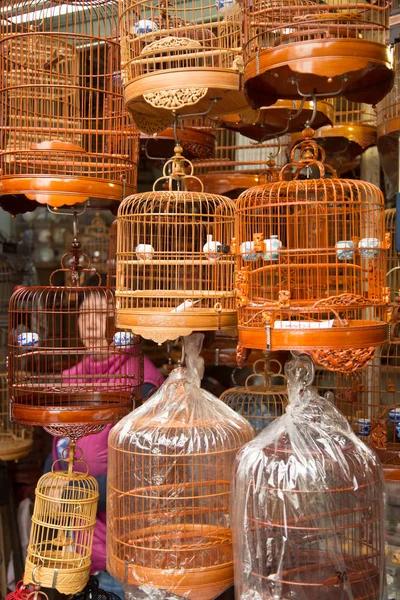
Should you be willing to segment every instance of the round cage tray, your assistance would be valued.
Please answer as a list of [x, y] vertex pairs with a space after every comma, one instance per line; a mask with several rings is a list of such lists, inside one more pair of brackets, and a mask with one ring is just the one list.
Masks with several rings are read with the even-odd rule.
[[376, 104], [388, 93], [392, 86], [394, 77], [389, 46], [362, 39], [335, 39], [333, 35], [330, 39], [296, 40], [301, 34], [297, 28], [292, 33], [283, 34], [281, 39], [275, 41], [276, 47], [262, 49], [258, 56], [252, 56], [245, 66], [244, 76], [246, 96], [253, 107], [260, 107], [274, 103], [279, 99], [300, 99], [298, 88], [303, 95], [316, 93], [323, 94], [327, 97], [336, 95], [339, 89], [349, 101]]
[[[178, 135], [180, 144], [182, 145], [184, 155], [188, 158], [198, 158], [207, 159], [213, 157], [215, 152], [216, 140], [215, 134], [210, 131], [185, 126], [183, 131], [179, 130]], [[164, 160], [172, 154], [175, 146], [175, 137], [173, 128], [171, 127], [159, 132], [156, 137], [142, 134], [140, 139], [145, 141], [145, 157], [157, 158]]]
[[18, 460], [28, 455], [32, 448], [33, 444], [33, 439], [23, 439], [15, 437], [11, 434], [7, 435], [0, 435], [0, 460], [6, 461], [13, 460]]
[[[303, 130], [306, 122], [310, 121], [314, 113], [314, 107], [312, 103], [307, 101], [302, 105], [300, 100], [280, 100], [271, 106], [261, 108], [256, 111], [249, 109], [238, 114], [225, 115], [221, 120], [221, 123], [224, 128], [241, 133], [244, 136], [259, 142], [268, 134], [276, 134], [297, 132]], [[317, 107], [313, 123], [313, 128], [319, 128], [334, 123], [334, 107], [332, 103], [325, 100], [318, 100]]]
[[[204, 188], [205, 192], [214, 194], [218, 194], [234, 198], [242, 191], [254, 186], [264, 184], [268, 182], [268, 176], [264, 173], [259, 171], [267, 169], [253, 170], [246, 170], [246, 166], [240, 163], [237, 164], [233, 161], [212, 161], [207, 167], [208, 170], [200, 175]], [[244, 171], [235, 170], [242, 168]]]
[[195, 331], [214, 331], [222, 329], [230, 329], [237, 326], [237, 314], [235, 310], [202, 309], [192, 310], [184, 312], [171, 312], [171, 309], [159, 308], [154, 310], [138, 309], [118, 309], [116, 326], [125, 329], [129, 329], [134, 333], [147, 339], [151, 339], [158, 343], [176, 339], [180, 336], [186, 336]]
[[[42, 564], [37, 565], [33, 563], [27, 558], [25, 562], [24, 583], [26, 584], [33, 583], [45, 588], [56, 588], [60, 593], [68, 595], [75, 594], [81, 591], [85, 586], [89, 578], [91, 561], [89, 557], [80, 558], [64, 549], [63, 551], [45, 552], [40, 554], [40, 560]], [[72, 555], [69, 562], [68, 554]]]
[[[355, 124], [349, 123], [347, 124], [337, 124], [332, 127], [329, 126], [323, 127], [315, 131], [314, 137], [323, 148], [327, 154], [335, 154], [346, 153], [350, 160], [354, 159], [360, 154], [372, 146], [376, 145], [377, 135], [377, 130], [375, 126], [362, 124]], [[302, 137], [300, 133], [294, 133], [291, 139], [293, 145], [301, 141]]]

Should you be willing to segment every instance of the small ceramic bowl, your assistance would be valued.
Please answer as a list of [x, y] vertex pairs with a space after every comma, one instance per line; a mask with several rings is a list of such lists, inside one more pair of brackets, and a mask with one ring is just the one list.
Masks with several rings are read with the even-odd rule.
[[358, 247], [362, 258], [369, 259], [375, 258], [379, 256], [380, 240], [377, 238], [364, 238], [359, 241]]
[[31, 347], [36, 346], [39, 342], [39, 337], [37, 333], [33, 332], [26, 332], [18, 335], [17, 340], [17, 342], [18, 346], [25, 347]]

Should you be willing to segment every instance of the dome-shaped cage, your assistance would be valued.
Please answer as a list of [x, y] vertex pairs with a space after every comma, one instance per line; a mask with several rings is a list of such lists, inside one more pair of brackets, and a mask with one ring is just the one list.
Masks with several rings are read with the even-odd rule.
[[230, 586], [233, 580], [232, 548], [229, 518], [230, 485], [233, 461], [239, 448], [253, 437], [252, 429], [246, 421], [214, 396], [200, 388], [200, 381], [192, 378], [193, 370], [176, 368], [156, 394], [112, 429], [109, 436], [108, 465], [108, 560], [107, 569], [115, 577], [135, 596], [133, 586], [162, 589], [182, 597], [198, 600], [210, 600]]
[[186, 182], [193, 179], [184, 174], [187, 161], [177, 151], [177, 155], [164, 166], [164, 176], [171, 162], [173, 173], [157, 181], [167, 181], [169, 185], [169, 191], [156, 191], [156, 182], [152, 191], [128, 197], [120, 206], [117, 219], [117, 272], [116, 279], [117, 325], [158, 342], [175, 339], [180, 335], [186, 335], [196, 330], [215, 330], [235, 327], [237, 323], [233, 285], [234, 256], [231, 247], [234, 230], [234, 204], [229, 198], [200, 192], [176, 191], [172, 189], [174, 181], [184, 188]]
[[246, 103], [240, 90], [240, 71], [243, 63], [241, 54], [242, 18], [240, 4], [233, 0], [217, 2], [204, 0], [194, 3], [186, 1], [173, 3], [162, 0], [150, 0], [143, 2], [132, 2], [124, 0], [120, 4], [120, 23], [122, 71], [127, 108], [139, 128], [165, 125], [172, 121], [173, 111], [183, 115], [203, 112], [210, 109], [209, 115], [229, 113], [244, 107]]
[[7, 373], [5, 361], [0, 361], [0, 460], [6, 461], [11, 460], [17, 460], [29, 454], [33, 444], [33, 433], [32, 428], [25, 427], [20, 424], [11, 422], [9, 416], [8, 386], [7, 385]]
[[[282, 365], [276, 359], [259, 359], [253, 365], [253, 373], [247, 377], [244, 386], [238, 386], [224, 391], [220, 396], [220, 400], [224, 402], [233, 410], [248, 420], [257, 435], [274, 420], [282, 415], [286, 408], [288, 400], [287, 391], [287, 386], [282, 383]], [[275, 373], [270, 367], [275, 364], [278, 364], [278, 369]], [[280, 383], [275, 383], [277, 378]]]
[[315, 93], [328, 97], [340, 93], [352, 101], [374, 104], [382, 99], [389, 91], [393, 80], [392, 62], [389, 48], [386, 44], [389, 10], [389, 3], [384, 0], [369, 1], [365, 0], [331, 0], [327, 4], [310, 0], [244, 0], [244, 69], [245, 91], [251, 104], [256, 108], [274, 103], [279, 99], [294, 99]]
[[114, 291], [110, 288], [91, 286], [64, 287], [52, 285], [53, 275], [47, 287], [20, 288], [11, 297], [9, 311], [9, 354], [8, 358], [9, 392], [12, 420], [19, 423], [44, 426], [51, 433], [76, 438], [99, 431], [108, 423], [114, 423], [132, 410], [134, 400], [141, 398], [141, 386], [143, 382], [143, 358], [139, 340], [129, 332], [123, 332], [115, 330], [115, 304]]
[[[291, 152], [291, 162], [282, 169], [277, 182], [249, 189], [240, 196], [236, 205], [236, 290], [239, 327], [239, 347], [273, 350], [296, 348], [311, 352], [316, 360], [329, 369], [349, 371], [363, 367], [374, 355], [376, 347], [387, 340], [388, 332], [387, 320], [389, 293], [385, 285], [387, 249], [391, 238], [384, 230], [384, 203], [381, 191], [371, 184], [354, 180], [338, 179], [330, 168], [331, 178], [324, 178], [323, 151], [312, 139], [308, 138]], [[285, 177], [291, 171], [291, 179], [286, 182]], [[302, 179], [303, 173], [310, 178]]]
[[120, 74], [120, 54], [119, 41], [116, 35], [118, 18], [116, 2], [73, 0], [62, 3], [53, 0], [45, 4], [39, 0], [35, 0], [27, 5], [23, 2], [4, 2], [0, 22], [0, 68], [4, 81], [0, 90], [1, 140], [0, 163], [0, 201], [4, 206], [9, 196], [18, 195], [13, 204], [20, 198], [54, 206], [82, 202], [90, 198], [92, 206], [111, 207], [128, 193], [136, 191], [138, 136], [124, 108], [122, 84]]
[[85, 586], [90, 576], [91, 555], [98, 500], [98, 484], [95, 478], [88, 475], [88, 467], [85, 462], [84, 473], [74, 469], [74, 461], [77, 465], [82, 461], [72, 457], [76, 447], [71, 443], [69, 458], [65, 460], [67, 467], [63, 470], [57, 470], [58, 465], [64, 461], [56, 461], [53, 465], [52, 470], [41, 477], [34, 492], [36, 496], [32, 518], [32, 525], [25, 564], [24, 583], [39, 585], [46, 588], [54, 588], [63, 594], [74, 594], [80, 592]]
[[235, 589], [239, 598], [262, 598], [266, 600], [293, 598], [300, 600], [333, 600], [337, 598], [355, 598], [377, 600], [385, 595], [385, 569], [383, 481], [379, 460], [352, 432], [343, 416], [326, 400], [304, 390], [294, 400], [289, 387], [290, 411], [274, 422], [238, 453], [234, 471], [232, 494], [232, 521], [235, 568]]
[[385, 229], [390, 233], [391, 239], [391, 245], [388, 251], [387, 266], [387, 284], [391, 291], [392, 299], [400, 293], [400, 254], [397, 250], [396, 243], [396, 208], [385, 209]]

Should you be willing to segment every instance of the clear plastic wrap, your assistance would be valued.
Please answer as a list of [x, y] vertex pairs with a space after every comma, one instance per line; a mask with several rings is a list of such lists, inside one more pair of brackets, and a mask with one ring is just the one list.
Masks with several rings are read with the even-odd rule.
[[196, 599], [209, 600], [233, 583], [233, 563], [229, 508], [232, 469], [236, 452], [253, 437], [253, 432], [248, 422], [211, 394], [200, 388], [205, 362], [199, 357], [203, 335], [195, 334], [185, 339], [186, 368], [175, 369], [160, 389], [142, 406], [123, 419], [111, 430], [109, 438], [107, 567], [110, 573], [122, 582], [129, 598], [169, 598], [173, 595]]
[[353, 432], [344, 416], [327, 400], [320, 397], [315, 389], [310, 386], [314, 376], [311, 359], [299, 357], [287, 364], [289, 404], [284, 415], [272, 423], [237, 454], [232, 491], [232, 520], [235, 568], [235, 587], [238, 600], [385, 600], [385, 566], [383, 516], [383, 474], [378, 458]]

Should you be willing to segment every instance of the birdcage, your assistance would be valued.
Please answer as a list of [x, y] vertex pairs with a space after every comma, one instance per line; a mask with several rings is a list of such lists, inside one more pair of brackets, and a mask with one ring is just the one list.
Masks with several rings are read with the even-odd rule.
[[258, 144], [251, 143], [246, 137], [233, 131], [220, 128], [218, 132], [218, 138], [215, 159], [205, 160], [194, 160], [193, 164], [204, 186], [205, 191], [211, 193], [220, 193], [236, 199], [239, 193], [250, 187], [271, 181], [278, 173], [277, 166], [283, 166], [286, 161], [286, 152], [290, 138], [288, 136]]
[[[375, 108], [369, 105], [351, 102], [340, 96], [336, 101], [335, 118], [333, 127], [327, 126], [317, 129], [314, 122], [315, 132], [315, 137], [328, 154], [338, 154], [347, 155], [349, 159], [353, 159], [370, 147], [376, 144], [376, 135], [377, 129], [376, 112]], [[301, 133], [296, 133], [292, 135], [292, 143], [298, 142], [301, 138]]]
[[291, 409], [239, 452], [236, 461], [233, 480], [232, 522], [235, 560], [235, 589], [240, 597], [261, 597], [265, 599], [296, 597], [309, 600], [331, 599], [343, 597], [377, 600], [385, 594], [385, 569], [383, 485], [382, 471], [375, 454], [357, 439], [344, 418], [328, 401], [319, 397], [315, 390], [310, 390], [298, 384], [292, 391], [289, 383], [289, 400]]
[[132, 2], [125, 0], [120, 3], [120, 23], [122, 70], [127, 108], [138, 127], [161, 131], [172, 119], [174, 110], [182, 115], [209, 111], [209, 115], [224, 114], [243, 108], [245, 104], [240, 88], [240, 72], [243, 64], [241, 52], [242, 18], [240, 4], [232, 0], [188, 2], [175, 3], [168, 0], [149, 0], [145, 2]]
[[245, 0], [244, 5], [244, 72], [245, 92], [253, 107], [259, 107], [274, 103], [279, 99], [300, 99], [306, 95], [311, 96], [315, 93], [327, 97], [339, 94], [354, 102], [378, 103], [388, 92], [393, 82], [391, 54], [386, 42], [389, 11], [389, 3], [384, 0], [378, 0], [372, 3], [367, 0], [332, 0], [328, 3], [315, 2], [311, 0]]
[[[287, 402], [287, 386], [282, 383], [282, 366], [276, 359], [257, 360], [253, 365], [253, 373], [247, 377], [244, 386], [239, 386], [226, 390], [221, 394], [220, 399], [224, 402], [231, 408], [247, 419], [257, 435], [274, 420], [283, 414], [286, 408]], [[277, 372], [272, 371], [272, 366], [278, 364]], [[278, 378], [281, 383], [277, 383], [272, 378]]]
[[[62, 268], [51, 275], [49, 286], [31, 287], [21, 287], [11, 297], [9, 311], [9, 355], [8, 359], [9, 393], [12, 420], [19, 423], [42, 426], [51, 433], [76, 438], [102, 430], [107, 423], [114, 423], [132, 410], [134, 400], [141, 397], [140, 387], [143, 382], [143, 360], [139, 340], [129, 332], [117, 331], [115, 327], [115, 303], [114, 292], [111, 288], [75, 285], [68, 287], [53, 284], [57, 275], [64, 278], [70, 258], [67, 254], [62, 260]], [[79, 252], [73, 255], [73, 265], [79, 265]]]
[[[35, 492], [35, 501], [32, 519], [32, 524], [25, 565], [24, 584], [30, 583], [47, 588], [55, 588], [61, 593], [70, 595], [81, 591], [85, 586], [89, 578], [90, 572], [92, 543], [99, 495], [96, 478], [88, 475], [89, 467], [81, 458], [75, 446], [71, 443], [67, 457], [54, 463], [51, 471], [43, 475], [38, 482]], [[66, 461], [66, 470], [56, 470], [57, 464]], [[84, 462], [84, 472], [74, 466]]]
[[388, 251], [387, 264], [387, 284], [391, 291], [392, 299], [400, 293], [400, 255], [397, 250], [396, 239], [396, 208], [385, 209], [385, 229], [390, 233], [391, 239], [391, 245]]
[[[231, 533], [229, 525], [229, 503], [231, 474], [234, 458], [239, 448], [254, 436], [250, 425], [240, 416], [211, 394], [200, 388], [204, 362], [199, 356], [200, 346], [193, 351], [188, 344], [198, 342], [185, 339], [185, 353], [188, 367], [174, 369], [166, 382], [155, 395], [125, 418], [110, 431], [108, 457], [108, 496], [107, 500], [108, 540], [108, 571], [124, 583], [124, 587], [135, 595], [131, 586], [146, 586], [147, 593], [152, 595], [151, 588], [161, 589], [186, 598], [210, 600], [229, 587], [233, 580]], [[191, 338], [203, 338], [198, 333]]]
[[334, 121], [334, 106], [332, 101], [322, 100], [316, 102], [301, 100], [279, 100], [273, 105], [255, 110], [248, 108], [236, 114], [232, 114], [221, 117], [220, 123], [225, 128], [239, 133], [246, 137], [260, 142], [265, 140], [268, 135], [281, 135], [302, 130], [307, 122], [312, 121], [313, 127], [317, 129], [326, 125], [332, 125]]
[[[238, 311], [239, 355], [244, 347], [272, 350], [296, 348], [311, 352], [317, 362], [330, 369], [349, 371], [363, 367], [374, 357], [376, 347], [387, 340], [389, 291], [385, 284], [387, 248], [390, 244], [390, 234], [385, 234], [383, 196], [378, 188], [368, 183], [337, 178], [335, 172], [324, 163], [325, 152], [310, 138], [306, 137], [291, 153], [291, 161], [281, 170], [278, 181], [249, 189], [240, 196], [236, 204], [236, 294]], [[325, 170], [329, 172], [331, 178], [324, 178]]]
[[[235, 327], [237, 323], [233, 285], [234, 256], [231, 250], [234, 225], [234, 204], [230, 199], [205, 193], [185, 191], [185, 182], [193, 179], [193, 167], [181, 154], [182, 148], [177, 145], [175, 156], [164, 165], [164, 176], [155, 182], [153, 191], [128, 197], [120, 206], [117, 219], [117, 272], [116, 277], [117, 325], [160, 343], [168, 339], [172, 340], [197, 330], [217, 330]], [[157, 191], [157, 184], [165, 181], [169, 190]], [[174, 184], [179, 188], [176, 192], [173, 188]]]
[[187, 118], [182, 120], [179, 128], [169, 127], [158, 133], [154, 134], [141, 134], [141, 150], [144, 158], [164, 162], [171, 155], [176, 144], [176, 137], [179, 137], [179, 142], [183, 149], [183, 152], [186, 158], [194, 158], [205, 159], [213, 157], [215, 152], [217, 129], [215, 119], [199, 118]]
[[0, 198], [13, 196], [13, 204], [18, 204], [22, 198], [54, 206], [69, 205], [91, 199], [91, 206], [111, 207], [128, 193], [133, 193], [136, 188], [138, 137], [124, 108], [122, 84], [120, 74], [120, 50], [116, 30], [118, 17], [116, 3], [102, 1], [95, 3], [88, 0], [71, 0], [61, 4], [56, 0], [45, 3], [35, 0], [28, 5], [21, 1], [4, 4], [0, 21], [0, 69], [3, 75], [3, 83], [0, 92], [1, 137], [0, 164]]
[[9, 417], [8, 389], [7, 384], [7, 377], [5, 361], [2, 361], [0, 373], [0, 460], [6, 461], [11, 460], [17, 460], [25, 456], [30, 452], [33, 443], [32, 434], [32, 429], [23, 426], [17, 423], [10, 422]]

